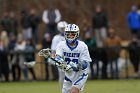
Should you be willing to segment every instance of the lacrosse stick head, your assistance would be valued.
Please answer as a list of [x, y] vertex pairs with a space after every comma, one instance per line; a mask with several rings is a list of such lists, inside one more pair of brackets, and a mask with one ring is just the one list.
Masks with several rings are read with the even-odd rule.
[[35, 64], [35, 61], [31, 61], [33, 62], [24, 62], [24, 65], [28, 67], [28, 68], [32, 68]]
[[51, 56], [51, 49], [47, 48], [48, 49], [43, 49], [38, 52], [39, 57], [40, 56], [44, 56], [42, 57], [49, 58], [47, 57]]

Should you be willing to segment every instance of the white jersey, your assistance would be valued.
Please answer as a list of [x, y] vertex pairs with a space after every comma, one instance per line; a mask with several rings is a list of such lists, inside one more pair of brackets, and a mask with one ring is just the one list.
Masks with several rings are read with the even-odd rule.
[[52, 41], [51, 49], [53, 50], [57, 50], [56, 49], [57, 44], [61, 41], [64, 41], [65, 40], [64, 36], [63, 36], [59, 34], [60, 35], [55, 35]]
[[[79, 64], [84, 61], [90, 62], [92, 61], [90, 57], [87, 45], [85, 43], [81, 41], [77, 40], [76, 45], [76, 46], [72, 48], [65, 42], [67, 41], [62, 41], [57, 45], [56, 50], [56, 55], [60, 55], [60, 56], [64, 57], [66, 64], [69, 64], [69, 62], [73, 62]], [[65, 73], [65, 77], [73, 82], [74, 81], [80, 76], [83, 75], [87, 75], [87, 69], [83, 70], [82, 69], [77, 72], [73, 71], [71, 74], [67, 73]]]
[[[64, 36], [63, 36], [60, 34], [56, 35], [55, 35], [52, 41], [51, 49], [55, 51], [56, 49], [56, 45], [57, 47], [58, 43], [65, 40]], [[59, 73], [59, 80], [60, 88], [62, 89], [64, 78], [65, 74], [64, 76], [65, 73], [60, 69], [58, 69]]]

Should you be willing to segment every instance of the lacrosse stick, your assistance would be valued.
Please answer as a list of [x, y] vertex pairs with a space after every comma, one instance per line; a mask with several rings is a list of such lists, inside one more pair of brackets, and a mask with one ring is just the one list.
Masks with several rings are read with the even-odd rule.
[[[63, 67], [65, 71], [66, 67], [66, 65], [61, 63], [62, 62], [59, 62], [53, 58], [51, 56], [51, 52], [52, 50], [48, 48], [47, 49], [43, 49], [38, 52], [38, 56], [42, 56], [46, 58], [50, 58], [51, 60], [55, 62], [56, 63], [53, 63], [54, 64], [57, 63], [58, 65]], [[37, 62], [34, 61], [30, 62], [24, 62], [24, 64], [28, 67], [32, 67], [36, 64], [34, 63], [49, 63], [47, 62]], [[52, 62], [50, 62], [51, 64], [52, 64]]]
[[[51, 55], [51, 51], [48, 47], [47, 49], [43, 49], [38, 52], [39, 57], [40, 56], [44, 56], [43, 57], [47, 58]], [[24, 62], [24, 66], [25, 65], [30, 68], [32, 67], [37, 63], [48, 63], [46, 61], [42, 62], [38, 62], [32, 61], [30, 62]]]
[[47, 48], [48, 49], [43, 49], [38, 52], [38, 55], [41, 56], [45, 57], [46, 58], [50, 58], [51, 54], [51, 49]]
[[[67, 66], [68, 65], [64, 64], [63, 63], [58, 61], [51, 57], [51, 54], [52, 50], [48, 48], [47, 49], [43, 49], [39, 51], [38, 55], [41, 56], [45, 57], [46, 58], [50, 58], [52, 61], [49, 62], [52, 64], [58, 64], [58, 66], [63, 67], [64, 70], [66, 70]], [[51, 62], [53, 61], [54, 63]], [[60, 58], [61, 58], [61, 57], [60, 56]], [[63, 59], [63, 58], [62, 57], [62, 59]]]
[[[41, 56], [46, 57], [44, 58], [49, 58], [53, 61], [50, 61], [51, 64], [58, 64], [56, 65], [65, 71], [69, 73], [70, 73], [72, 69], [70, 65], [67, 65], [63, 63], [58, 61], [51, 57], [51, 54], [52, 50], [48, 48], [47, 49], [43, 49], [39, 51], [38, 55]], [[68, 63], [72, 65], [75, 67], [78, 66], [74, 63], [72, 62]], [[63, 58], [62, 57], [58, 55], [56, 56], [59, 56], [60, 60], [61, 58], [63, 62]], [[53, 63], [51, 62], [54, 61]], [[71, 69], [71, 70], [70, 71], [70, 69]]]

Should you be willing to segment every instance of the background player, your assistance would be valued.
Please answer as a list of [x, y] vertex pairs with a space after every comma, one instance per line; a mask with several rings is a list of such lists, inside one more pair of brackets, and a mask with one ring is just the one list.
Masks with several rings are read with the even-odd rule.
[[[59, 34], [55, 35], [53, 39], [52, 40], [51, 51], [52, 49], [52, 56], [56, 55], [55, 54], [56, 47], [57, 45], [60, 41], [64, 41], [65, 40], [64, 35], [64, 31], [67, 24], [68, 23], [64, 21], [60, 21], [57, 25], [57, 28], [59, 32]], [[60, 69], [58, 69], [59, 73], [59, 83], [61, 90], [62, 88], [62, 87], [64, 79], [64, 71], [63, 71]], [[55, 73], [56, 73], [56, 72], [55, 71]]]
[[[73, 24], [68, 24], [65, 29], [64, 35], [65, 37], [65, 41], [61, 41], [57, 46], [56, 51], [56, 57], [55, 55], [54, 59], [67, 65], [67, 68], [65, 70], [65, 77], [62, 90], [62, 93], [79, 93], [79, 91], [82, 91], [86, 81], [88, 77], [87, 67], [89, 66], [89, 62], [91, 62], [91, 60], [88, 49], [87, 45], [84, 42], [77, 40], [79, 36], [79, 27], [77, 25]], [[60, 65], [56, 63], [56, 64], [59, 68], [63, 69], [64, 68]], [[61, 57], [65, 58], [64, 59], [64, 61], [61, 60]]]

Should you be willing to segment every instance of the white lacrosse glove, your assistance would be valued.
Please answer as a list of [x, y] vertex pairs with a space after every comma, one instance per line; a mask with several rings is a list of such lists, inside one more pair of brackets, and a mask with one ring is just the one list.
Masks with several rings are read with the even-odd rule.
[[66, 72], [70, 72], [73, 71], [73, 70], [71, 65], [67, 65], [65, 70]]
[[57, 55], [53, 58], [58, 62], [55, 62], [55, 64], [58, 68], [63, 69], [64, 69], [64, 59], [58, 55]]
[[75, 72], [79, 71], [79, 67], [78, 64], [74, 63], [75, 62], [71, 62], [67, 65], [66, 70], [67, 71], [77, 71]]

